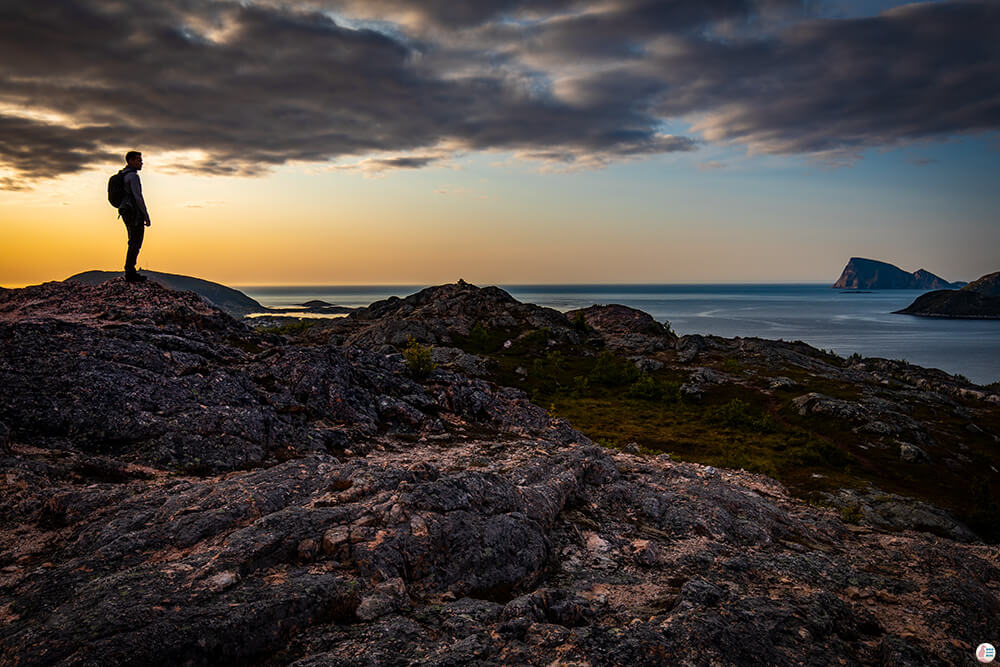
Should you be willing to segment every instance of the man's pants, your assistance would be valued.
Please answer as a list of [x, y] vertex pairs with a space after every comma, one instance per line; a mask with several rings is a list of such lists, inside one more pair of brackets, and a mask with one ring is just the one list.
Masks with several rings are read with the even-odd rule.
[[125, 270], [126, 274], [135, 274], [137, 258], [144, 238], [144, 221], [140, 220], [134, 223], [126, 223], [126, 227], [128, 234], [128, 244], [125, 265]]

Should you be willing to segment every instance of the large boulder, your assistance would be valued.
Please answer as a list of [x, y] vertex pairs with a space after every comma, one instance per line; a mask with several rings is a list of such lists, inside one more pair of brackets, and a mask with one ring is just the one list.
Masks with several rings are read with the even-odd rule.
[[502, 289], [495, 287], [480, 288], [460, 280], [456, 283], [428, 288], [404, 298], [392, 297], [356, 311], [343, 318], [333, 320], [311, 334], [347, 346], [377, 349], [385, 345], [403, 347], [410, 338], [425, 344], [449, 346], [472, 337], [475, 331], [481, 331], [491, 338], [502, 338], [544, 328], [561, 340], [578, 341], [579, 337], [563, 314], [553, 309], [519, 302]]
[[627, 306], [613, 304], [611, 305], [596, 305], [581, 309], [568, 311], [565, 316], [574, 322], [579, 318], [603, 337], [608, 347], [629, 353], [643, 355], [674, 348], [677, 342], [677, 337], [670, 329], [669, 325], [658, 322], [647, 313]]

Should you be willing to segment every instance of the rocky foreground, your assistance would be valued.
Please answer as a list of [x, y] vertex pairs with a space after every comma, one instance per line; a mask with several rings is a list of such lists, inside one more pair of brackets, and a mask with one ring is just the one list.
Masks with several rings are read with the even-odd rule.
[[[298, 340], [254, 332], [189, 293], [112, 281], [99, 285], [57, 283], [0, 292], [0, 660], [4, 664], [294, 664], [298, 665], [469, 664], [877, 664], [968, 664], [978, 643], [1000, 639], [1000, 551], [967, 532], [948, 537], [843, 523], [841, 512], [800, 502], [768, 477], [603, 448], [530, 402], [524, 393], [444, 367], [415, 382], [396, 349], [418, 326], [440, 343], [464, 333], [531, 326], [572, 344], [601, 339], [608, 348], [691, 360], [719, 343], [675, 336], [634, 312], [584, 311], [576, 320], [461, 283], [382, 303]], [[445, 365], [474, 373], [483, 360], [452, 348]], [[801, 410], [854, 409], [822, 396], [803, 400]], [[753, 354], [802, 354], [797, 348], [759, 343]], [[689, 390], [728, 380], [705, 370]], [[989, 406], [989, 391], [972, 399]]]

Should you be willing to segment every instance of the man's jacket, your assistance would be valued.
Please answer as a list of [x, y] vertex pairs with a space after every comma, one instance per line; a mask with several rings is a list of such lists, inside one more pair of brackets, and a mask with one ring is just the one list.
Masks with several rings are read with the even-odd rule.
[[127, 167], [124, 171], [124, 181], [126, 194], [138, 213], [135, 219], [136, 222], [149, 222], [150, 218], [144, 201], [141, 189], [141, 183], [137, 171], [131, 167]]

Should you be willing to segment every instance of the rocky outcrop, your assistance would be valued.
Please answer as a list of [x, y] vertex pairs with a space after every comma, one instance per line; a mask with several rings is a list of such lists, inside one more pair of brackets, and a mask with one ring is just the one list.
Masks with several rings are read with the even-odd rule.
[[937, 535], [961, 542], [977, 542], [977, 537], [968, 528], [948, 513], [936, 507], [907, 497], [885, 493], [876, 489], [869, 488], [864, 490], [846, 489], [831, 497], [833, 506], [841, 508], [842, 515], [854, 515], [857, 521], [887, 531], [896, 532], [916, 530]]
[[155, 283], [131, 284], [112, 280], [98, 287], [73, 282], [55, 283], [0, 293], [0, 385], [8, 388], [0, 397], [0, 417], [23, 442], [45, 443], [46, 447], [91, 454], [111, 454], [122, 460], [177, 469], [230, 470], [256, 465], [275, 457], [367, 446], [372, 438], [388, 432], [430, 435], [445, 430], [442, 419], [473, 415], [512, 430], [540, 424], [543, 413], [519, 393], [445, 371], [436, 372], [432, 389], [406, 378], [402, 359], [354, 349], [288, 346], [277, 336], [260, 336], [210, 306], [193, 293], [171, 291]]
[[990, 274], [985, 275], [963, 287], [961, 291], [975, 292], [986, 296], [995, 297], [1000, 297], [1000, 272], [995, 272]]
[[674, 348], [678, 339], [668, 326], [656, 321], [653, 317], [642, 311], [625, 306], [613, 305], [596, 305], [582, 309], [568, 311], [564, 315], [571, 321], [582, 321], [589, 327], [601, 334], [608, 342], [609, 347], [630, 354], [643, 355]]
[[311, 332], [310, 339], [366, 349], [380, 349], [385, 346], [402, 347], [411, 338], [421, 343], [449, 346], [480, 331], [497, 346], [510, 336], [516, 336], [524, 332], [545, 329], [552, 335], [571, 340], [580, 340], [562, 313], [553, 309], [518, 302], [505, 291], [496, 287], [479, 288], [460, 280], [458, 283], [428, 288], [405, 298], [392, 297], [351, 313], [346, 317], [330, 321]]
[[960, 287], [966, 283], [951, 283], [923, 269], [909, 273], [891, 264], [875, 260], [855, 257], [849, 260], [840, 277], [832, 287], [840, 289], [945, 289]]
[[901, 314], [958, 319], [1000, 319], [1000, 271], [983, 277], [957, 290], [940, 290], [921, 295], [906, 308], [895, 312]]
[[[96, 287], [67, 283], [0, 292], [0, 423], [9, 429], [11, 446], [0, 458], [0, 663], [23, 665], [48, 664], [685, 664], [959, 664], [1000, 624], [1000, 560], [996, 548], [979, 544], [930, 508], [906, 507], [863, 499], [858, 525], [845, 524], [841, 511], [796, 501], [779, 483], [759, 475], [604, 449], [527, 401], [523, 393], [441, 368], [419, 383], [408, 378], [398, 354], [260, 335], [214, 310], [194, 294], [112, 281]], [[702, 364], [718, 353], [739, 354], [740, 364], [771, 354], [823, 364], [800, 345], [706, 338], [696, 353]], [[435, 336], [483, 321], [484, 311], [464, 317], [455, 303], [410, 304], [435, 309], [449, 322]], [[385, 316], [344, 332], [376, 346], [391, 329]], [[852, 418], [852, 408], [813, 396], [802, 406]], [[547, 315], [515, 307], [510, 317], [534, 325]], [[444, 287], [457, 300], [479, 298], [461, 285]], [[910, 531], [907, 522], [924, 522], [946, 537]], [[845, 377], [879, 370], [838, 369]], [[457, 366], [471, 361], [449, 353]]]
[[521, 303], [497, 287], [482, 288], [461, 281], [453, 284], [431, 287], [403, 299], [393, 297], [313, 328], [307, 335], [307, 340], [382, 351], [405, 346], [409, 338], [421, 343], [449, 347], [465, 344], [493, 352], [520, 339], [541, 336], [540, 343], [578, 344], [589, 342], [628, 354], [641, 355], [671, 349], [676, 345], [677, 337], [667, 325], [658, 322], [645, 312], [619, 305], [594, 306], [565, 313], [531, 304]]
[[[269, 311], [254, 299], [239, 291], [221, 284], [193, 277], [153, 271], [143, 270], [141, 273], [150, 279], [172, 290], [192, 291], [204, 298], [211, 304], [235, 318], [241, 317], [250, 313], [260, 313]], [[118, 272], [92, 270], [71, 276], [67, 280], [95, 286], [114, 279], [121, 279], [123, 274]]]

